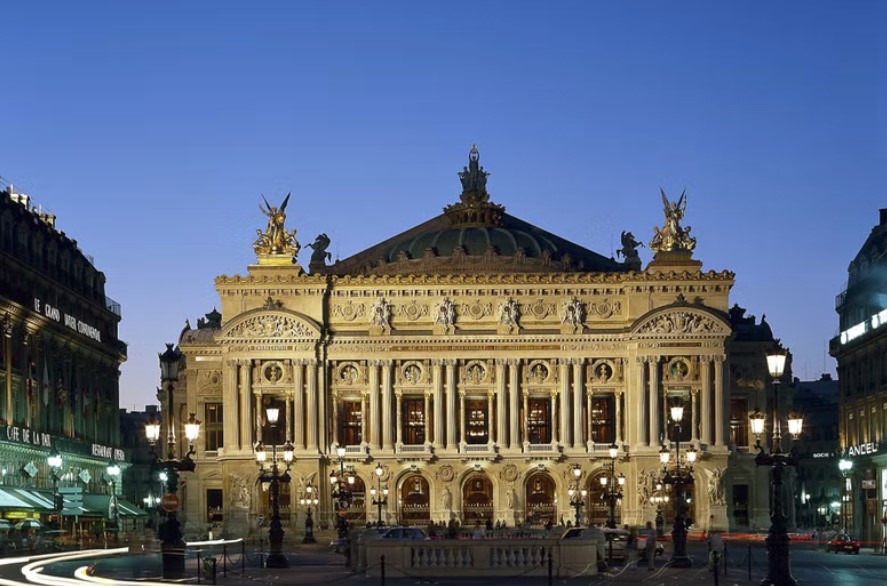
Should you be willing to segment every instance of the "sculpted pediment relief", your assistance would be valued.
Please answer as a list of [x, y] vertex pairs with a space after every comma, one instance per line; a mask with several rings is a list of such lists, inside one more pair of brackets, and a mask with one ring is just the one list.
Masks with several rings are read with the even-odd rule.
[[263, 312], [247, 316], [227, 324], [218, 337], [219, 341], [253, 341], [257, 340], [274, 341], [317, 339], [319, 335], [319, 328], [307, 318], [303, 318], [291, 313], [279, 311], [263, 311]]
[[634, 328], [634, 334], [651, 335], [729, 335], [732, 330], [723, 322], [706, 313], [689, 310], [679, 310], [653, 316]]

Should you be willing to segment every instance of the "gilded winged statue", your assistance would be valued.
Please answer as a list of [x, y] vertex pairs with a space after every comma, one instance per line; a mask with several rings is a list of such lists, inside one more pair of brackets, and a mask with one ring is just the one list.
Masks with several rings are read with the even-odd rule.
[[301, 247], [295, 237], [296, 230], [288, 231], [285, 228], [286, 215], [285, 211], [292, 193], [288, 193], [280, 207], [270, 205], [266, 198], [262, 195], [264, 206], [260, 203], [259, 208], [261, 212], [269, 218], [265, 231], [257, 230], [257, 239], [254, 244], [254, 249], [257, 255], [296, 255]]
[[691, 251], [695, 248], [696, 239], [689, 235], [691, 227], [682, 227], [680, 223], [683, 218], [687, 203], [686, 192], [683, 192], [677, 202], [669, 202], [664, 190], [660, 189], [665, 215], [665, 222], [662, 228], [654, 227], [654, 236], [649, 245], [654, 252]]

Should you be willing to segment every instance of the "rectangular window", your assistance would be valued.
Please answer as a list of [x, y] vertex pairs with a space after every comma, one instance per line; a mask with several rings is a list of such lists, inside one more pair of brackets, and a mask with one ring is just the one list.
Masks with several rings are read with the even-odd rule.
[[745, 448], [747, 450], [749, 442], [748, 439], [750, 424], [748, 414], [748, 406], [747, 399], [730, 399], [730, 443], [741, 449]]
[[204, 416], [205, 426], [205, 451], [216, 451], [223, 446], [223, 403], [206, 403]]
[[[286, 432], [288, 424], [286, 414], [286, 405], [285, 400], [276, 396], [267, 396], [262, 400], [261, 426], [262, 424], [261, 433], [262, 440], [269, 452], [270, 459], [270, 446], [275, 445], [283, 445], [286, 440]], [[277, 423], [272, 425], [268, 419], [268, 408], [273, 408], [277, 410]]]
[[424, 444], [426, 439], [425, 432], [424, 398], [404, 398], [402, 402], [403, 440], [406, 445], [419, 445]]
[[[694, 415], [692, 412], [692, 404], [689, 396], [689, 392], [685, 391], [670, 392], [667, 398], [664, 419], [667, 425], [667, 439], [673, 441], [690, 442], [692, 435], [692, 427], [695, 421]], [[680, 406], [684, 408], [679, 422], [672, 421], [671, 414], [671, 408], [675, 406]]]
[[529, 398], [527, 404], [528, 410], [526, 423], [528, 439], [531, 444], [544, 444], [551, 443], [552, 439], [550, 401], [548, 397], [543, 398]]
[[466, 415], [466, 436], [465, 441], [469, 444], [486, 444], [489, 440], [489, 434], [488, 421], [489, 423], [488, 402], [486, 399], [466, 399], [465, 403]]
[[363, 440], [362, 425], [362, 402], [358, 400], [345, 400], [340, 403], [339, 412], [339, 444], [344, 446], [361, 444]]
[[609, 444], [615, 442], [615, 410], [612, 396], [604, 397], [593, 397], [591, 403], [591, 438], [594, 443], [603, 444]]
[[221, 523], [223, 520], [223, 491], [220, 489], [207, 489], [206, 492], [207, 514], [207, 522], [212, 523]]

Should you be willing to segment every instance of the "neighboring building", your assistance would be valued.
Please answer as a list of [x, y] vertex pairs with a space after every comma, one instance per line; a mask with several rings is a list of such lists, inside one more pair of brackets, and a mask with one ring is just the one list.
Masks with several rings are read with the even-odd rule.
[[156, 455], [163, 455], [155, 452], [158, 448], [152, 448], [146, 440], [145, 425], [149, 420], [161, 420], [161, 414], [158, 405], [147, 405], [144, 411], [129, 411], [120, 408], [120, 427], [121, 435], [120, 444], [129, 456], [130, 466], [124, 471], [123, 496], [127, 500], [140, 506], [145, 511], [139, 511], [140, 515], [134, 524], [135, 530], [144, 525], [150, 526], [154, 525], [160, 498], [164, 492], [159, 476], [160, 469], [156, 464]]
[[797, 527], [809, 529], [827, 527], [836, 528], [840, 512], [831, 504], [840, 503], [842, 478], [838, 466], [838, 461], [841, 454], [838, 427], [839, 417], [838, 382], [826, 373], [817, 381], [795, 381], [795, 393], [792, 407], [803, 415], [805, 431], [799, 444], [799, 462], [797, 468], [797, 490], [795, 494], [795, 505], [797, 509]]
[[[53, 479], [46, 459], [55, 449], [63, 457], [58, 486], [66, 491], [79, 489], [83, 492], [82, 507], [75, 504], [78, 499], [67, 500], [65, 514], [73, 517], [76, 512], [84, 524], [103, 522], [113, 511], [106, 467], [114, 460], [125, 468], [125, 453], [119, 449], [118, 390], [119, 367], [126, 358], [126, 346], [118, 337], [120, 306], [105, 295], [105, 277], [79, 249], [76, 241], [57, 229], [55, 216], [32, 206], [30, 196], [15, 192], [13, 186], [0, 181], [0, 322], [2, 329], [0, 368], [0, 516], [7, 518], [37, 517], [46, 522], [53, 511]], [[117, 508], [125, 516], [130, 508], [122, 501]], [[118, 493], [122, 483], [115, 482]]]
[[840, 417], [839, 430], [842, 451], [853, 463], [850, 479], [850, 506], [848, 523], [854, 532], [866, 539], [878, 542], [882, 539], [882, 518], [887, 514], [884, 503], [887, 498], [887, 455], [881, 447], [887, 425], [887, 326], [887, 259], [887, 209], [880, 209], [880, 223], [875, 226], [849, 266], [847, 288], [836, 297], [840, 334], [830, 341], [830, 353], [837, 361], [840, 396]]
[[[696, 242], [680, 224], [686, 200], [666, 202], [666, 222], [650, 244], [656, 256], [642, 271], [632, 234], [623, 233], [623, 262], [607, 258], [504, 212], [504, 207], [490, 202], [476, 149], [462, 173], [462, 201], [446, 207], [443, 214], [328, 267], [325, 234], [314, 241], [309, 275], [294, 261], [299, 245], [283, 225], [286, 203], [266, 210], [268, 225], [255, 244], [257, 260], [245, 276], [219, 276], [215, 282], [222, 306], [179, 335], [183, 364], [171, 405], [163, 405], [179, 428], [192, 411], [205, 423], [196, 447], [196, 472], [183, 476], [184, 514], [189, 534], [204, 533], [212, 519], [221, 519], [226, 533], [245, 536], [260, 515], [269, 518], [267, 493], [253, 491], [258, 473], [253, 451], [254, 442], [295, 445], [292, 483], [284, 489], [281, 504], [285, 525], [301, 527], [302, 513], [295, 504], [309, 482], [320, 492], [319, 522], [333, 523], [329, 475], [340, 468], [335, 449], [345, 447], [347, 465], [356, 472], [355, 501], [348, 515], [355, 524], [377, 519], [367, 491], [378, 484], [372, 469], [382, 464], [381, 483], [391, 490], [383, 515], [388, 522], [423, 524], [433, 520], [490, 518], [513, 524], [541, 524], [574, 518], [568, 491], [573, 483], [572, 466], [581, 467], [580, 488], [587, 488], [585, 519], [597, 523], [606, 520], [599, 479], [610, 470], [609, 445], [620, 447], [616, 471], [627, 477], [617, 521], [637, 524], [654, 519], [660, 443], [676, 431], [666, 420], [669, 405], [684, 405], [681, 453], [693, 444], [700, 452], [690, 513], [699, 528], [725, 528], [736, 524], [731, 506], [744, 507], [742, 524], [767, 517], [767, 482], [755, 484], [747, 417], [754, 407], [747, 387], [732, 390], [732, 364], [746, 363], [742, 382], [761, 397], [766, 383], [765, 353], [776, 345], [771, 334], [751, 341], [733, 333], [737, 317], [728, 312], [733, 273], [703, 270], [691, 252]], [[272, 430], [263, 424], [267, 406], [280, 408], [280, 423]], [[726, 468], [734, 461], [742, 463], [738, 477]], [[187, 450], [179, 432], [179, 457]]]

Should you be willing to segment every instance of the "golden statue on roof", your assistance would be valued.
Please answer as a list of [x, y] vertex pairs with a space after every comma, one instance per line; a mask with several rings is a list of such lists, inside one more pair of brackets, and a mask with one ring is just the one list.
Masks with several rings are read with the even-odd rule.
[[269, 218], [265, 231], [257, 229], [257, 239], [254, 244], [254, 249], [261, 262], [262, 257], [283, 257], [292, 258], [292, 262], [295, 262], [295, 256], [301, 248], [296, 238], [296, 230], [287, 231], [285, 227], [286, 209], [291, 193], [288, 193], [283, 202], [279, 207], [271, 205], [263, 195], [264, 207], [260, 203], [259, 210]]
[[690, 252], [695, 248], [696, 239], [690, 235], [691, 226], [683, 227], [679, 224], [683, 218], [687, 201], [685, 191], [676, 202], [670, 202], [663, 189], [659, 188], [664, 206], [665, 222], [662, 228], [654, 227], [654, 236], [649, 245], [650, 249], [655, 252], [664, 252], [683, 251]]

